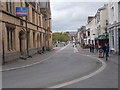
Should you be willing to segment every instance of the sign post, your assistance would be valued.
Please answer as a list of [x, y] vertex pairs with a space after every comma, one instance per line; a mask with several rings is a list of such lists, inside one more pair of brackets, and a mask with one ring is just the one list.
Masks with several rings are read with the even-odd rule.
[[27, 7], [16, 7], [16, 16], [25, 16], [26, 18], [26, 46], [27, 56], [29, 57], [28, 42], [28, 24], [27, 26], [28, 20], [28, 7], [27, 9], [28, 5], [25, 1], [25, 6]]

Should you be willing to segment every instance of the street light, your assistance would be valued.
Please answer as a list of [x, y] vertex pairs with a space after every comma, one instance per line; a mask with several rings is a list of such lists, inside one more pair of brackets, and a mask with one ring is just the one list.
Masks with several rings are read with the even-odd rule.
[[[29, 49], [28, 42], [29, 44], [28, 39], [28, 23], [27, 25], [28, 21], [28, 16], [26, 16], [26, 46], [27, 56], [30, 57], [31, 57], [29, 54]], [[27, 7], [29, 6], [27, 2], [25, 0], [25, 7], [29, 8]]]

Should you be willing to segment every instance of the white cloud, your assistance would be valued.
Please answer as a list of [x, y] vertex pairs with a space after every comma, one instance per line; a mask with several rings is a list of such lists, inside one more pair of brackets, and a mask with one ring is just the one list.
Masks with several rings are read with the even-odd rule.
[[87, 20], [87, 17], [90, 15], [95, 15], [96, 12], [98, 8], [102, 7], [103, 6], [105, 2], [88, 2], [90, 3], [86, 2], [51, 2], [52, 18], [53, 23], [52, 24], [53, 31], [60, 31], [73, 30], [77, 30], [78, 28], [79, 27], [86, 24]]

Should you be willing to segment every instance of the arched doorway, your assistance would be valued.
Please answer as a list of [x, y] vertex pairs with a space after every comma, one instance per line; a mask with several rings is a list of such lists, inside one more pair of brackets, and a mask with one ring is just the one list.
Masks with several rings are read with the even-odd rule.
[[20, 54], [23, 55], [23, 51], [25, 50], [25, 32], [24, 31], [20, 31], [19, 34], [19, 42]]

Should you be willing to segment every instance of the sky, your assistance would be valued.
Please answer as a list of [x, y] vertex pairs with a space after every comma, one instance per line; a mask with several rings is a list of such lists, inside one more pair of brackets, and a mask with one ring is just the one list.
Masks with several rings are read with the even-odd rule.
[[72, 0], [72, 2], [53, 2], [52, 0], [51, 4], [51, 8], [52, 20], [52, 31], [54, 32], [58, 32], [73, 31], [77, 31], [77, 29], [84, 25], [86, 25], [87, 21], [87, 17], [90, 16], [94, 16], [99, 8], [100, 8], [106, 3], [108, 2], [75, 2]]

